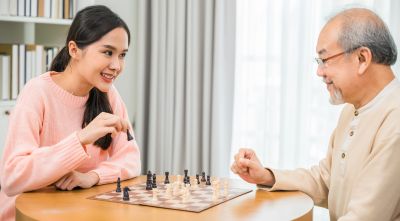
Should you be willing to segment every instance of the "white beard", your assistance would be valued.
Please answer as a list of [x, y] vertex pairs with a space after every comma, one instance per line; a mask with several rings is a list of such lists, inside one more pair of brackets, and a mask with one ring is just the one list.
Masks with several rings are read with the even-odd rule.
[[343, 95], [342, 95], [341, 91], [333, 86], [334, 87], [333, 89], [333, 93], [330, 97], [329, 102], [333, 105], [338, 105], [343, 104], [345, 103], [343, 99]]

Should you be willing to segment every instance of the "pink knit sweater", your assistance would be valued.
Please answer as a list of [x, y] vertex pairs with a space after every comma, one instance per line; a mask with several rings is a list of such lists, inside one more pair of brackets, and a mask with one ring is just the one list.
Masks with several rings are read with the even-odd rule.
[[[119, 176], [122, 180], [138, 176], [140, 172], [140, 158], [139, 149], [135, 140], [127, 141], [127, 133], [120, 133], [114, 138], [110, 148], [104, 151], [97, 147], [86, 144], [86, 152], [78, 140], [77, 133], [81, 127], [85, 106], [88, 96], [84, 97], [75, 96], [62, 89], [52, 79], [50, 75], [55, 73], [48, 72], [28, 82], [20, 94], [16, 105], [10, 117], [8, 134], [0, 167], [1, 184], [0, 201], [0, 221], [15, 220], [15, 200], [18, 194], [51, 185], [67, 173], [74, 170], [80, 172], [94, 171], [100, 176], [99, 184], [115, 182]], [[116, 89], [112, 87], [108, 94], [113, 112], [124, 119], [128, 119], [126, 108]]]

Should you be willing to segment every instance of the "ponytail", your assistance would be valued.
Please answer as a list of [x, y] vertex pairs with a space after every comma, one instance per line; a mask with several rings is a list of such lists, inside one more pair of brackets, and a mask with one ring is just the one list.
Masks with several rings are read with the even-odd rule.
[[61, 50], [56, 56], [53, 60], [51, 64], [50, 71], [63, 72], [67, 66], [70, 60], [70, 56], [66, 46], [64, 46]]
[[[89, 93], [89, 97], [86, 103], [86, 106], [83, 119], [82, 128], [86, 126], [95, 118], [102, 112], [113, 113], [107, 94], [107, 93], [102, 92], [96, 88], [95, 87], [91, 89]], [[111, 133], [106, 135], [98, 139], [94, 144], [104, 150], [108, 149], [112, 141]]]

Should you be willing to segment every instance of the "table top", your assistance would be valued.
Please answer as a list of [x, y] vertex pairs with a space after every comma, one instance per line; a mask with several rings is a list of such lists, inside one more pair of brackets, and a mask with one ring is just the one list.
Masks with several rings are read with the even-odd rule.
[[[16, 220], [72, 220], [76, 221], [81, 220], [134, 220], [138, 221], [161, 220], [165, 221], [174, 220], [188, 220], [192, 221], [203, 220], [266, 220], [312, 220], [313, 200], [305, 194], [297, 191], [269, 192], [264, 190], [256, 189], [256, 186], [237, 179], [230, 179], [230, 187], [253, 189], [253, 191], [198, 213], [144, 206], [109, 202], [86, 199], [89, 197], [115, 189], [116, 183], [92, 187], [89, 189], [79, 189], [71, 191], [63, 191], [57, 190], [53, 187], [50, 187], [35, 191], [24, 193], [17, 197], [16, 204]], [[136, 178], [121, 182], [121, 186], [125, 186], [142, 183], [146, 181], [146, 176], [141, 176]]]

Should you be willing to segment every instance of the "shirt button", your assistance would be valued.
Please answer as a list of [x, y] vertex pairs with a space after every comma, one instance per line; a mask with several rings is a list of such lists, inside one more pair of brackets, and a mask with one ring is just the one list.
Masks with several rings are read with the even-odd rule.
[[348, 135], [353, 136], [354, 135], [354, 131], [350, 131], [350, 134]]
[[345, 157], [345, 153], [341, 153], [343, 154], [341, 156], [343, 160]]
[[354, 112], [355, 117], [356, 115], [357, 117], [359, 113], [356, 109]]

